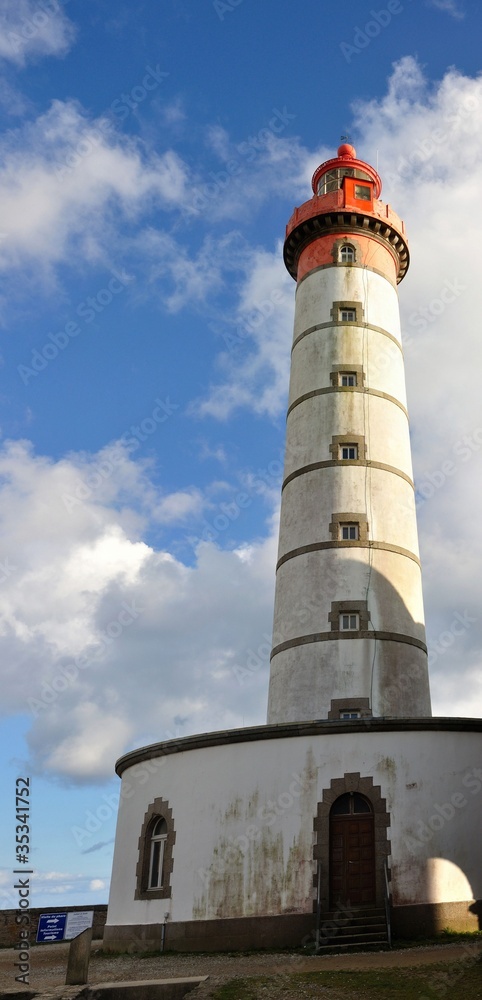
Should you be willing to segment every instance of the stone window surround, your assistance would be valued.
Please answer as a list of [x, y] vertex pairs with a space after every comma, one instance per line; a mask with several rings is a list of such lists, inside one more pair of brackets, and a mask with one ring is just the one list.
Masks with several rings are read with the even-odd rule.
[[[366, 513], [356, 512], [338, 512], [332, 514], [332, 520], [329, 526], [329, 531], [333, 540], [348, 546], [351, 545], [355, 546], [360, 543], [368, 543], [369, 525], [366, 519]], [[358, 524], [358, 538], [356, 541], [340, 539], [340, 524], [353, 523]]]
[[[365, 385], [366, 376], [362, 365], [338, 364], [332, 366], [332, 370], [330, 376], [331, 385], [336, 388], [339, 387], [346, 389], [362, 387]], [[344, 373], [356, 374], [356, 383], [354, 387], [342, 387], [340, 381], [340, 375]]]
[[[344, 267], [349, 266], [353, 266], [354, 263], [359, 263], [362, 258], [361, 249], [359, 241], [353, 238], [350, 233], [350, 238], [345, 237], [339, 238], [334, 241], [331, 253], [333, 258], [334, 263]], [[347, 245], [353, 247], [355, 254], [355, 260], [352, 262], [345, 262], [340, 259], [340, 253], [341, 247]]]
[[[330, 316], [333, 322], [344, 325], [351, 324], [349, 323], [358, 324], [364, 321], [364, 316], [365, 312], [361, 300], [353, 301], [344, 300], [342, 301], [334, 301], [330, 312]], [[340, 310], [355, 310], [355, 320], [340, 320]]]
[[348, 698], [332, 699], [329, 713], [328, 714], [328, 721], [340, 720], [340, 713], [343, 711], [352, 710], [360, 712], [360, 719], [372, 718], [372, 713], [370, 709], [369, 698], [352, 697]]
[[367, 448], [364, 435], [351, 434], [333, 435], [331, 444], [329, 445], [329, 449], [332, 459], [342, 463], [350, 460], [344, 460], [339, 457], [340, 450], [340, 446], [345, 445], [356, 445], [358, 449], [358, 458], [350, 461], [366, 460], [367, 454]]
[[367, 602], [362, 600], [347, 600], [343, 601], [335, 601], [331, 602], [331, 611], [328, 615], [328, 619], [331, 624], [331, 631], [339, 632], [340, 628], [339, 621], [341, 613], [358, 613], [359, 617], [359, 629], [356, 631], [368, 631], [370, 618]]
[[[152, 899], [166, 899], [171, 897], [171, 887], [170, 883], [173, 867], [173, 848], [176, 837], [171, 809], [168, 802], [160, 798], [156, 798], [148, 807], [144, 817], [138, 844], [139, 857], [136, 869], [136, 876], [137, 882], [134, 898], [147, 900]], [[151, 843], [152, 831], [155, 825], [161, 817], [165, 820], [167, 828], [167, 838], [165, 842], [163, 864], [164, 885], [159, 888], [148, 889], [151, 850]]]
[[[321, 910], [329, 911], [331, 904], [329, 896], [329, 870], [330, 850], [329, 846], [330, 824], [330, 811], [333, 804], [338, 797], [348, 792], [357, 792], [365, 797], [371, 804], [374, 816], [375, 862], [375, 876], [376, 906], [383, 907], [385, 896], [385, 883], [384, 866], [390, 857], [391, 847], [387, 834], [390, 823], [390, 815], [387, 810], [386, 801], [381, 795], [381, 786], [374, 785], [372, 776], [363, 777], [358, 773], [345, 773], [343, 778], [331, 778], [330, 789], [323, 789], [322, 801], [318, 803], [316, 817], [313, 824], [316, 840], [313, 851], [313, 855], [316, 866], [321, 865]], [[316, 912], [316, 898], [317, 874], [314, 874], [313, 881], [314, 892], [313, 911]]]

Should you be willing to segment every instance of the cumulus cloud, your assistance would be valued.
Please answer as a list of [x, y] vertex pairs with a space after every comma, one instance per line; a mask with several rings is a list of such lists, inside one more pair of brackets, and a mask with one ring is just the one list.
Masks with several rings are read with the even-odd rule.
[[[482, 77], [469, 78], [451, 69], [437, 85], [429, 84], [416, 60], [407, 56], [394, 66], [384, 98], [355, 104], [353, 134], [359, 134], [358, 155], [378, 164], [385, 186], [381, 197], [392, 204], [406, 222], [412, 257], [411, 270], [400, 288], [400, 294], [423, 566], [435, 713], [481, 715], [480, 692], [473, 679], [482, 661], [482, 624], [479, 611], [481, 543], [474, 533], [469, 511], [476, 509], [482, 489], [482, 425], [477, 371], [482, 359], [476, 308], [479, 274], [478, 248], [482, 219], [475, 164], [482, 160]], [[196, 412], [224, 419], [240, 406], [275, 416], [285, 405], [292, 325], [293, 287], [284, 274], [279, 251], [254, 251], [239, 292], [233, 319], [226, 314], [223, 336], [227, 348], [218, 357], [222, 378], [198, 404]], [[306, 175], [305, 199], [313, 160], [306, 152], [299, 169]], [[450, 630], [456, 613], [461, 615], [467, 626], [458, 636]], [[455, 693], [447, 679], [462, 674], [468, 681]], [[280, 291], [279, 302], [273, 301], [272, 290]], [[250, 321], [258, 316], [258, 330]]]
[[217, 125], [207, 130], [206, 145], [217, 156], [217, 165], [206, 173], [193, 176], [183, 207], [184, 222], [238, 220], [245, 221], [247, 217], [254, 217], [263, 203], [274, 197], [303, 197], [306, 187], [307, 162], [315, 169], [319, 161], [317, 152], [307, 154], [296, 135], [296, 115], [286, 107], [279, 109], [273, 108], [273, 114], [258, 130], [247, 136], [242, 142], [234, 143], [225, 129]]
[[94, 879], [90, 881], [89, 887], [90, 891], [94, 892], [98, 892], [106, 889], [107, 885], [106, 881], [102, 879]]
[[65, 56], [71, 47], [76, 35], [76, 30], [57, 0], [47, 0], [42, 4], [32, 0], [0, 0], [0, 58], [22, 67], [30, 60], [46, 56]]
[[0, 268], [5, 271], [17, 266], [33, 265], [43, 267], [56, 265], [68, 258], [96, 262], [103, 259], [118, 212], [126, 224], [132, 222], [147, 205], [157, 204], [167, 210], [178, 207], [183, 198], [186, 181], [186, 168], [175, 152], [168, 150], [161, 155], [144, 155], [136, 141], [118, 134], [110, 117], [91, 120], [74, 101], [54, 101], [46, 113], [0, 138], [0, 210], [5, 240], [0, 246]]
[[282, 248], [280, 244], [275, 251], [255, 250], [246, 256], [238, 301], [235, 310], [220, 323], [224, 348], [217, 360], [223, 378], [211, 386], [207, 396], [193, 404], [193, 412], [224, 420], [240, 407], [247, 407], [260, 414], [275, 416], [284, 410], [289, 378], [289, 346], [291, 342], [295, 286], [282, 265]]
[[[356, 126], [363, 136], [362, 156], [379, 149], [379, 168], [385, 183], [384, 196], [405, 220], [411, 251], [411, 270], [400, 288], [400, 295], [415, 474], [434, 704], [437, 714], [482, 714], [479, 685], [473, 682], [482, 660], [482, 623], [480, 615], [480, 571], [482, 547], [472, 528], [470, 511], [482, 492], [482, 425], [477, 378], [472, 377], [482, 360], [475, 305], [480, 281], [478, 254], [471, 251], [479, 245], [482, 211], [478, 197], [478, 177], [472, 166], [482, 158], [482, 77], [469, 78], [451, 69], [436, 86], [429, 85], [415, 59], [405, 58], [395, 66], [385, 98], [355, 106]], [[467, 615], [465, 630], [457, 638], [451, 631], [455, 614]], [[458, 686], [449, 679], [458, 676]]]
[[[62, 903], [56, 898], [67, 893], [74, 898], [78, 896], [78, 903], [85, 903], [87, 894], [102, 891], [107, 897], [109, 878], [100, 878], [82, 874], [62, 871], [43, 871], [36, 868], [31, 878], [31, 892], [34, 902], [40, 896], [43, 908], [49, 905], [58, 906]], [[18, 907], [18, 889], [15, 893], [12, 887], [12, 871], [5, 869], [0, 869], [0, 904], [4, 909]]]
[[[149, 467], [122, 450], [114, 473], [72, 505], [64, 496], [78, 497], [79, 480], [89, 482], [103, 455], [70, 455], [57, 461], [36, 455], [23, 443], [11, 443], [0, 452], [0, 602], [5, 671], [3, 696], [7, 709], [33, 714], [29, 739], [34, 767], [76, 782], [102, 780], [111, 774], [113, 759], [129, 747], [194, 732], [264, 722], [276, 544], [275, 514], [261, 537], [233, 552], [219, 532], [197, 544], [195, 564], [186, 566], [168, 548], [146, 543], [148, 528], [183, 523], [202, 536], [199, 520], [213, 499], [190, 484], [170, 493], [153, 484]], [[360, 134], [359, 155], [373, 161], [378, 150], [386, 197], [405, 220], [412, 252], [412, 266], [400, 289], [425, 589], [434, 710], [437, 715], [480, 715], [482, 639], [480, 607], [481, 537], [473, 530], [482, 488], [482, 429], [478, 372], [482, 358], [476, 310], [479, 282], [478, 249], [482, 219], [475, 165], [482, 159], [482, 81], [450, 71], [437, 86], [429, 86], [415, 60], [406, 58], [395, 66], [384, 98], [354, 107], [354, 130]], [[138, 237], [155, 273], [175, 245], [184, 264], [186, 299], [182, 301], [182, 272], [171, 272], [170, 309], [211, 308], [222, 343], [217, 380], [193, 410], [224, 420], [241, 407], [277, 418], [286, 398], [295, 285], [280, 264], [280, 249], [248, 248], [230, 233], [225, 239], [222, 261], [207, 237], [202, 250], [213, 249], [213, 278], [208, 275], [203, 254], [191, 255], [180, 241], [151, 230]], [[153, 192], [169, 207], [169, 196], [135, 147], [110, 149], [108, 142], [86, 187], [60, 196], [64, 215], [58, 218], [51, 198], [24, 222], [39, 257], [51, 222], [54, 259], [82, 227], [82, 219], [96, 208], [104, 218], [112, 201], [134, 214], [139, 205], [136, 180], [147, 199]], [[222, 285], [223, 267], [238, 271], [236, 298], [225, 311], [212, 305]], [[302, 174], [307, 180], [299, 200], [307, 198], [314, 154], [304, 151], [291, 192]], [[65, 134], [64, 108], [51, 113], [51, 127]], [[172, 188], [174, 203], [180, 197], [185, 169], [181, 163]], [[219, 155], [226, 155], [225, 136], [210, 137]], [[18, 230], [18, 254], [26, 253], [27, 236]], [[287, 189], [289, 159], [278, 167]], [[29, 198], [19, 159], [19, 189]], [[12, 166], [5, 189], [15, 198]], [[276, 499], [267, 488], [269, 511], [274, 511]], [[125, 157], [126, 175], [120, 178], [118, 169]], [[86, 158], [85, 170], [93, 170], [94, 159]], [[5, 176], [0, 167], [0, 199]]]
[[28, 738], [34, 770], [82, 783], [110, 778], [114, 759], [133, 744], [156, 741], [171, 736], [264, 720], [264, 701], [258, 694], [266, 689], [267, 669], [266, 649], [244, 686], [235, 672], [265, 640], [271, 625], [275, 530], [244, 551], [222, 551], [212, 542], [199, 543], [195, 565], [188, 568], [167, 551], [155, 550], [139, 538], [146, 518], [163, 506], [167, 518], [187, 514], [180, 494], [163, 494], [149, 482], [145, 467], [126, 454], [109, 480], [75, 505], [64, 503], [76, 493], [80, 469], [83, 483], [99, 468], [102, 458], [72, 455], [58, 462], [34, 455], [26, 443], [11, 443], [0, 452], [1, 626], [4, 663], [3, 710], [30, 713], [32, 722]]

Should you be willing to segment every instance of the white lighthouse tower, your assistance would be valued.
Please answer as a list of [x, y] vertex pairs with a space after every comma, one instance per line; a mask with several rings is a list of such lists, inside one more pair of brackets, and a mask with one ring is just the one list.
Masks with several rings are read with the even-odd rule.
[[295, 211], [287, 227], [284, 255], [287, 268], [297, 282], [274, 621], [268, 722], [364, 717], [426, 717], [430, 715], [427, 656], [397, 287], [408, 269], [409, 257], [403, 222], [380, 200], [381, 180], [371, 165], [357, 159], [354, 146], [343, 144], [337, 157], [318, 166], [313, 178], [313, 197]]
[[429, 937], [448, 927], [460, 931], [480, 928], [482, 905], [480, 834], [482, 819], [481, 719], [431, 718], [419, 559], [397, 288], [408, 268], [409, 257], [403, 222], [380, 198], [381, 178], [348, 144], [340, 146], [337, 157], [322, 164], [313, 175], [313, 197], [294, 212], [286, 230], [285, 262], [297, 285], [267, 725], [189, 736], [129, 751], [116, 764], [122, 781], [111, 890], [103, 945], [114, 950], [169, 948], [183, 951], [275, 947], [383, 945], [393, 937]]

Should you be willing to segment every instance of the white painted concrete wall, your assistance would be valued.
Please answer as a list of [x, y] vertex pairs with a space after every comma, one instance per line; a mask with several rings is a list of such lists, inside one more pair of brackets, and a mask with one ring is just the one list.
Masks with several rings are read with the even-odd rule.
[[[268, 712], [268, 723], [327, 718], [334, 698], [367, 697], [374, 715], [421, 717], [431, 715], [426, 653], [416, 645], [425, 642], [424, 616], [408, 419], [397, 290], [387, 278], [364, 268], [335, 265], [314, 270], [303, 279], [297, 289], [286, 442], [284, 478], [295, 476], [283, 487], [278, 557], [282, 562], [277, 572]], [[367, 602], [370, 616], [369, 629], [390, 634], [391, 638], [327, 639], [333, 601]], [[329, 528], [334, 514], [356, 512], [367, 524], [370, 546], [328, 547], [334, 540]], [[338, 436], [365, 439], [367, 464], [330, 466], [306, 471], [306, 467], [339, 459], [329, 448]], [[363, 368], [365, 392], [350, 389], [332, 391], [331, 375], [337, 364]], [[333, 303], [358, 302], [357, 325], [334, 322]], [[324, 634], [323, 641], [296, 644], [298, 638]], [[297, 548], [317, 545], [316, 551], [296, 555]], [[289, 650], [276, 650], [280, 643], [292, 642]], [[394, 641], [397, 633], [404, 641]]]

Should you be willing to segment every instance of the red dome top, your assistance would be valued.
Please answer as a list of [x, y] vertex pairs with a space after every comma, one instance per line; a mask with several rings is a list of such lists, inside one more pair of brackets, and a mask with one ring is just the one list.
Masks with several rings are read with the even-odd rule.
[[337, 157], [345, 157], [356, 158], [356, 151], [354, 146], [345, 142], [344, 144], [340, 145], [337, 152]]

